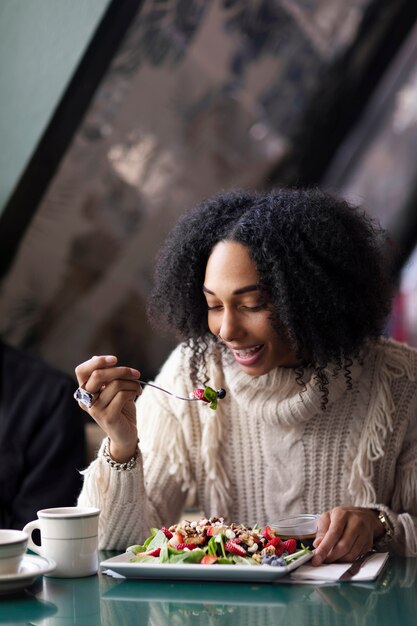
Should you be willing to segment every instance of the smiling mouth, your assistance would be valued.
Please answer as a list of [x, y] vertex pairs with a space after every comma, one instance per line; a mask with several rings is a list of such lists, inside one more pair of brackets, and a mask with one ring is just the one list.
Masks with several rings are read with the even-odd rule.
[[262, 347], [260, 343], [259, 345], [244, 349], [239, 349], [233, 350], [235, 354], [242, 358], [248, 357], [252, 355], [256, 352]]
[[263, 348], [263, 344], [260, 344], [244, 349], [233, 349], [232, 351], [236, 359], [240, 362], [251, 362], [258, 354]]

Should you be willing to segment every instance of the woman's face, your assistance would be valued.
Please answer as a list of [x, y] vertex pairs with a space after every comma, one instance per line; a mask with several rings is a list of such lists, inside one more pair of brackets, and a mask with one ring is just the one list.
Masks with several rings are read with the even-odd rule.
[[207, 301], [208, 309], [208, 326], [213, 335], [219, 335], [224, 344], [229, 348], [240, 367], [249, 375], [256, 376], [266, 374], [277, 366], [292, 367], [298, 363], [289, 342], [280, 336], [273, 327], [271, 319], [271, 307], [258, 286], [259, 278], [256, 267], [245, 245], [231, 241], [221, 241], [214, 247], [207, 263], [203, 290]]

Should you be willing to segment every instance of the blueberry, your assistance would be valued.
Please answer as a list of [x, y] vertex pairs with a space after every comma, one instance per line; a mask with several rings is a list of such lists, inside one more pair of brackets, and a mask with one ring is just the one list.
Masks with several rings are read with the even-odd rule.
[[226, 390], [222, 388], [221, 388], [217, 390], [217, 397], [220, 399], [224, 399], [226, 395]]

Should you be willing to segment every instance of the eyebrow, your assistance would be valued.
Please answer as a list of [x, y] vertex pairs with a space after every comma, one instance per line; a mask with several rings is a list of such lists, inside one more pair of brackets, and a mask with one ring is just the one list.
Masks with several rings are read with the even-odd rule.
[[[259, 285], [255, 284], [251, 285], [250, 285], [242, 287], [233, 291], [231, 295], [239, 295], [254, 291], [259, 291]], [[209, 290], [206, 286], [203, 285], [203, 290], [204, 292], [212, 295], [216, 295], [213, 291]]]

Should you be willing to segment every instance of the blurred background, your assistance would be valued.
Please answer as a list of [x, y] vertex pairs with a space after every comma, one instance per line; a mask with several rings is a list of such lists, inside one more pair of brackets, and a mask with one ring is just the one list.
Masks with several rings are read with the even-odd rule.
[[76, 364], [94, 354], [115, 353], [124, 363], [140, 368], [144, 378], [153, 377], [173, 346], [173, 339], [152, 332], [145, 317], [155, 255], [163, 238], [178, 216], [204, 197], [235, 187], [263, 189], [281, 185], [320, 185], [364, 206], [390, 233], [391, 243], [387, 252], [399, 287], [386, 333], [417, 347], [417, 2], [411, 0], [61, 0], [2, 0], [0, 4], [0, 145], [0, 335], [11, 344], [25, 348], [71, 374]]

